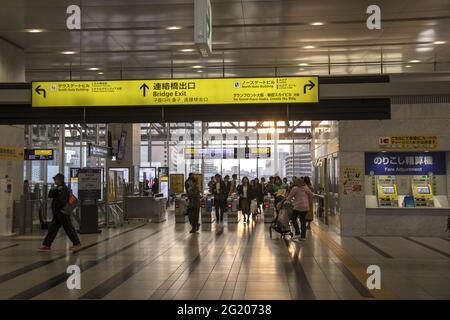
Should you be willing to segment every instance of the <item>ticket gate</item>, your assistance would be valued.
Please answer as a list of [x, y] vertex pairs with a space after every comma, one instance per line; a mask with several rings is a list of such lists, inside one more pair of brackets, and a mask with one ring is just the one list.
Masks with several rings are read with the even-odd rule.
[[166, 212], [167, 198], [156, 198], [155, 209], [152, 216], [151, 222], [154, 223], [159, 223], [165, 221], [166, 221]]
[[188, 220], [187, 210], [188, 204], [188, 200], [187, 198], [180, 195], [178, 195], [175, 199], [174, 209], [175, 213], [175, 222], [178, 223], [186, 223]]
[[227, 215], [227, 219], [228, 223], [238, 223], [240, 219], [239, 216], [239, 198], [235, 197], [228, 197], [227, 200], [227, 208], [228, 210]]
[[264, 199], [263, 205], [264, 223], [270, 223], [274, 220], [275, 216], [275, 201], [274, 197], [270, 196], [265, 196]]
[[210, 224], [215, 221], [215, 217], [214, 219], [212, 213], [213, 201], [214, 197], [208, 195], [201, 198], [200, 202], [201, 220], [202, 224]]

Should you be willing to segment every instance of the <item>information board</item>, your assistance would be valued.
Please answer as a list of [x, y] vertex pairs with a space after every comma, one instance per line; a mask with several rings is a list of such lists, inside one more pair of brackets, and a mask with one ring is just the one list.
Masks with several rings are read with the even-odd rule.
[[91, 107], [114, 106], [155, 106], [188, 105], [241, 104], [314, 103], [319, 102], [318, 77], [311, 76], [299, 77], [244, 78], [179, 79], [143, 80], [116, 80], [94, 81], [56, 81], [32, 82], [32, 107]]
[[170, 192], [173, 193], [177, 193], [179, 194], [184, 193], [184, 174], [170, 174], [169, 178], [170, 188]]
[[53, 160], [54, 158], [54, 150], [52, 149], [25, 149], [24, 152], [24, 160]]
[[78, 195], [80, 200], [96, 200], [101, 198], [101, 168], [83, 168], [78, 170]]

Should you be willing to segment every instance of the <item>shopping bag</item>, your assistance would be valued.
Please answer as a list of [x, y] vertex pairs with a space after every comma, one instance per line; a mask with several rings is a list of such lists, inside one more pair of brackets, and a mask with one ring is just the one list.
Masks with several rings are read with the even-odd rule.
[[255, 200], [254, 198], [251, 202], [250, 208], [250, 212], [253, 213], [255, 213], [256, 212], [258, 207], [257, 202], [256, 198]]
[[67, 203], [61, 211], [63, 214], [67, 215], [71, 215], [73, 212], [77, 207], [78, 203], [78, 199], [73, 194], [71, 190], [70, 193], [69, 199]]

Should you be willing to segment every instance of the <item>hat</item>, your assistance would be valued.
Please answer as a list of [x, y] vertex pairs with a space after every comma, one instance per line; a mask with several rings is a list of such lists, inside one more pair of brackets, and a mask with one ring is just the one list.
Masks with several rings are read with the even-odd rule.
[[53, 178], [54, 179], [60, 179], [64, 181], [65, 178], [63, 174], [61, 173], [56, 174]]

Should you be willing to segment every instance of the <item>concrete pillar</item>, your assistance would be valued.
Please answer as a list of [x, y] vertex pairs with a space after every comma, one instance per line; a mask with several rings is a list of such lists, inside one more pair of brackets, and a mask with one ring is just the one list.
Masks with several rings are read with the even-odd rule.
[[[12, 216], [13, 200], [19, 200], [23, 190], [24, 163], [23, 156], [8, 157], [5, 153], [2, 157], [0, 154], [0, 180], [8, 179], [7, 185], [11, 184], [11, 193], [6, 194], [6, 189], [1, 189], [0, 202], [0, 224], [3, 226], [0, 232], [0, 236], [5, 236], [11, 234], [12, 230]], [[0, 38], [0, 82], [25, 82], [25, 57], [23, 49], [15, 45]], [[2, 125], [0, 128], [0, 148], [4, 150], [11, 150], [15, 149], [18, 152], [23, 151], [24, 147], [24, 126]]]
[[114, 161], [108, 159], [106, 163], [107, 173], [110, 168], [129, 168], [129, 184], [134, 185], [135, 190], [138, 190], [139, 183], [138, 178], [138, 172], [140, 164], [140, 160], [141, 128], [140, 124], [109, 124], [108, 129], [112, 135], [113, 153], [118, 152], [118, 143], [121, 137], [122, 132], [126, 133], [125, 144], [125, 151], [123, 155], [123, 159]]

